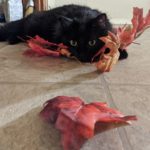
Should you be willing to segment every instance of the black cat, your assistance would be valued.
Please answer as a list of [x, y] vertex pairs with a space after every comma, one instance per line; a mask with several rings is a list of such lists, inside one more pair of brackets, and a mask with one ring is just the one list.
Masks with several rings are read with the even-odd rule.
[[[67, 5], [65, 6], [59, 7], [48, 11], [40, 12], [29, 15], [28, 17], [17, 21], [11, 22], [7, 24], [0, 28], [0, 41], [7, 41], [11, 44], [15, 44], [22, 41], [17, 37], [21, 37], [25, 39], [29, 36], [34, 37], [32, 36], [38, 35], [49, 41], [57, 43], [63, 43], [68, 46], [71, 53], [81, 61], [84, 62], [91, 62], [91, 59], [104, 44], [104, 43], [97, 38], [107, 35], [108, 31], [112, 31], [112, 26], [108, 19], [106, 14], [98, 11], [99, 10], [94, 10], [88, 7], [81, 6], [75, 5]], [[126, 51], [120, 51], [121, 55], [120, 54], [120, 59], [127, 58], [128, 55]]]

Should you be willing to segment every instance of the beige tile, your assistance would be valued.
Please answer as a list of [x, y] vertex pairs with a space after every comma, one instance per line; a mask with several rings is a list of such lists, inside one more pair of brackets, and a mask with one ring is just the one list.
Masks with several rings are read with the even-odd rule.
[[2, 150], [50, 150], [48, 149], [55, 150], [62, 150], [59, 140], [60, 140], [60, 136], [57, 130], [51, 125], [47, 123], [43, 122], [41, 118], [39, 118], [38, 114], [40, 110], [39, 108], [35, 108], [19, 118], [14, 121], [10, 123], [6, 126], [0, 129], [0, 134], [1, 138], [0, 143], [1, 147], [0, 148]]
[[[121, 85], [115, 86], [111, 85], [113, 86], [110, 86], [110, 90], [113, 98], [113, 100], [119, 110], [125, 114], [132, 114], [137, 116], [138, 117], [138, 121], [131, 126], [129, 127], [125, 127], [125, 131], [122, 133], [125, 133], [128, 140], [133, 150], [149, 150], [150, 148], [150, 104], [150, 100], [149, 96], [150, 90], [150, 86], [125, 86]], [[126, 136], [125, 135], [121, 135], [124, 136]]]
[[19, 55], [23, 55], [23, 52], [27, 49], [28, 49], [27, 45], [24, 43], [17, 44], [13, 45], [8, 45], [8, 43], [0, 43], [0, 57], [18, 57]]
[[112, 131], [108, 131], [97, 135], [91, 139], [86, 143], [85, 143], [83, 148], [80, 150], [123, 150], [122, 143], [120, 138], [117, 132], [117, 130], [110, 130]]
[[56, 86], [54, 89], [54, 87], [52, 88], [50, 84], [42, 85], [44, 84], [38, 85], [40, 84], [1, 84], [0, 89], [0, 127], [4, 126], [22, 116], [26, 113], [35, 108], [43, 105], [45, 101], [57, 95], [58, 94], [59, 96], [59, 89], [55, 90]]
[[31, 59], [27, 58], [0, 58], [0, 82], [49, 82], [64, 81], [63, 76], [61, 72], [61, 65], [63, 65], [58, 59], [58, 61], [46, 58], [35, 58]]
[[129, 54], [129, 58], [125, 60], [118, 62], [118, 64], [114, 67], [112, 71], [108, 73], [105, 73], [105, 78], [108, 83], [112, 83], [131, 84], [150, 84], [150, 76], [149, 78], [150, 70], [150, 38], [149, 40], [150, 34], [150, 30], [148, 30], [135, 41], [141, 44], [139, 45], [132, 44], [128, 49]]
[[47, 57], [27, 57], [23, 55], [23, 51], [27, 48], [24, 43], [20, 43], [22, 44], [13, 45], [9, 45], [5, 47], [0, 49], [0, 82], [44, 82], [57, 81], [61, 81], [63, 77], [62, 76], [61, 71], [61, 67], [64, 63], [64, 61], [57, 58], [57, 60], [54, 58], [51, 59]]
[[[98, 101], [106, 101], [106, 97], [104, 89], [102, 85], [89, 83], [84, 84], [68, 83], [63, 84], [53, 83], [41, 84], [35, 83], [29, 84], [25, 84], [1, 84], [0, 89], [0, 128], [0, 137], [4, 137], [0, 141], [1, 148], [7, 150], [27, 150], [31, 149], [35, 150], [62, 150], [60, 146], [60, 141], [58, 132], [52, 127], [43, 122], [38, 118], [38, 114], [42, 108], [42, 104], [47, 100], [55, 96], [61, 95], [78, 96], [82, 98], [87, 102]], [[113, 130], [96, 136], [92, 139], [87, 142], [83, 148], [85, 150], [90, 148], [96, 150], [100, 149], [104, 150], [108, 150], [109, 147], [112, 150], [121, 150], [121, 143], [120, 138], [116, 130]]]
[[0, 42], [0, 48], [2, 48], [8, 45], [7, 42]]
[[[76, 62], [72, 62], [74, 63], [71, 63], [71, 65], [66, 65], [65, 67], [69, 68], [68, 67], [68, 66], [72, 67], [72, 66], [76, 66], [75, 68], [73, 68], [70, 70], [71, 69], [67, 69], [61, 73], [63, 73], [63, 76], [66, 83], [71, 82], [86, 83], [95, 83], [95, 84], [100, 82], [100, 76], [103, 75], [99, 73], [96, 68], [93, 64], [85, 63], [87, 64], [80, 64]], [[81, 66], [79, 67], [77, 67], [77, 66]]]
[[[41, 118], [39, 118], [38, 114], [40, 110], [40, 108], [35, 108], [19, 118], [12, 122], [8, 124], [4, 127], [0, 129], [0, 137], [5, 137], [0, 140], [1, 149], [14, 150], [27, 150], [31, 149], [35, 150], [62, 150], [62, 149], [60, 141], [60, 136], [59, 132], [55, 129], [53, 125], [43, 122]], [[114, 150], [122, 150], [122, 145], [119, 137], [115, 130], [113, 130], [95, 136], [95, 137], [87, 141], [82, 148], [82, 150], [90, 150], [92, 149], [97, 150], [101, 149], [102, 150], [109, 150], [107, 149]]]
[[9, 122], [26, 113], [32, 109], [36, 107], [42, 106], [44, 102], [56, 96], [62, 95], [71, 96], [75, 96], [83, 98], [86, 102], [90, 102], [95, 100], [100, 101], [105, 101], [106, 97], [103, 87], [97, 84], [98, 85], [92, 84], [63, 84], [55, 83], [39, 84], [36, 83], [32, 84], [1, 84], [0, 89], [0, 125], [8, 124], [6, 123]]
[[23, 101], [27, 100], [29, 103], [30, 105], [30, 99], [37, 99], [37, 102], [43, 102], [55, 96], [60, 95], [78, 96], [88, 101], [99, 100], [105, 101], [106, 97], [104, 90], [102, 85], [98, 84], [89, 84], [67, 83], [69, 84], [63, 83], [47, 83], [41, 84], [35, 83], [29, 84], [19, 83], [21, 84], [14, 83], [6, 84], [2, 83], [0, 87], [0, 108], [2, 108], [11, 104], [16, 104]]
[[23, 55], [23, 51], [28, 48], [26, 47], [24, 43], [11, 46], [13, 45], [8, 45], [3, 48], [0, 49], [0, 82], [59, 82], [76, 82], [80, 83], [84, 82], [89, 83], [98, 83], [99, 73], [96, 72], [96, 67], [90, 64], [82, 64], [74, 60], [70, 60], [66, 58], [43, 57], [28, 57]]

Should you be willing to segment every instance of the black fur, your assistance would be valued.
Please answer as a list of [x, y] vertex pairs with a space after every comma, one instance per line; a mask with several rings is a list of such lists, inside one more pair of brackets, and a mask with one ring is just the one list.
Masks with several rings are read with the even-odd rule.
[[[65, 45], [69, 46], [69, 49], [73, 55], [77, 57], [81, 61], [86, 62], [90, 62], [92, 58], [96, 53], [104, 44], [103, 42], [98, 39], [101, 36], [107, 35], [112, 29], [111, 23], [109, 21], [106, 14], [98, 11], [99, 10], [94, 10], [88, 7], [81, 6], [75, 5], [68, 5], [60, 7], [47, 11], [35, 13], [23, 19], [9, 23], [4, 26], [0, 28], [0, 41], [8, 41], [11, 45], [22, 41], [17, 37], [21, 37], [25, 39], [29, 36], [34, 37], [32, 36], [38, 35], [49, 41], [59, 43], [63, 42]], [[121, 55], [120, 58], [124, 58]]]
[[119, 49], [120, 55], [119, 60], [122, 60], [127, 58], [128, 56], [128, 54], [126, 50], [124, 49]]

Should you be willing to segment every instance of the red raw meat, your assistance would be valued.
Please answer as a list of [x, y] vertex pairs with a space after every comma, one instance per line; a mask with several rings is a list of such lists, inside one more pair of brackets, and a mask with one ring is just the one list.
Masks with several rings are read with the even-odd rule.
[[83, 144], [87, 139], [91, 138], [97, 133], [103, 132], [103, 131], [121, 126], [130, 124], [131, 119], [132, 120], [136, 120], [138, 119], [134, 116], [125, 116], [118, 111], [114, 109], [108, 107], [106, 103], [99, 102], [95, 102], [87, 104], [85, 104], [83, 100], [77, 97], [58, 96], [46, 102], [44, 109], [40, 112], [41, 117], [45, 119], [45, 120], [54, 124], [56, 128], [60, 131], [61, 135], [61, 142], [64, 149], [65, 150], [79, 150]]

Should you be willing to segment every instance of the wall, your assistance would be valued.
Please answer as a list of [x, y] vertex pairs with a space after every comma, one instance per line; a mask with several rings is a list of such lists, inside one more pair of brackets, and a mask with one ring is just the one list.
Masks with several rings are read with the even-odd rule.
[[0, 13], [2, 13], [3, 12], [2, 3], [3, 0], [0, 0]]
[[108, 13], [109, 17], [112, 21], [113, 22], [117, 24], [123, 23], [130, 23], [130, 22], [132, 15], [132, 8], [136, 6], [144, 8], [144, 12], [147, 12], [148, 9], [150, 9], [150, 0], [49, 0], [49, 4], [51, 8], [59, 6], [66, 4], [74, 3], [75, 4], [80, 4], [89, 6], [93, 8], [95, 8]]

